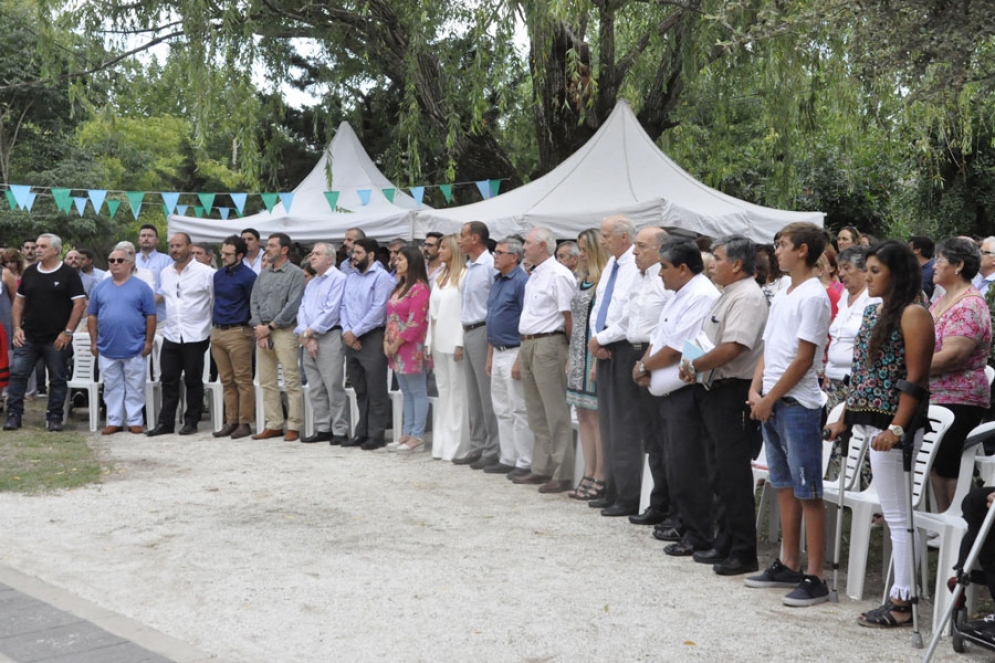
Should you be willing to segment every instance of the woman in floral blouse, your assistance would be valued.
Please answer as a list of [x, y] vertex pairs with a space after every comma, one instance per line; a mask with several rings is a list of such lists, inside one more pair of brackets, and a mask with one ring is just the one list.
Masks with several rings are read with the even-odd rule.
[[395, 372], [403, 397], [403, 433], [396, 443], [388, 446], [389, 450], [399, 453], [408, 453], [424, 448], [423, 438], [429, 404], [426, 384], [427, 364], [424, 351], [428, 322], [430, 291], [428, 284], [424, 258], [416, 246], [407, 245], [401, 248], [395, 263], [397, 284], [387, 304], [387, 319], [384, 348], [390, 368]]
[[991, 317], [985, 300], [971, 282], [980, 269], [981, 254], [974, 242], [961, 238], [952, 238], [944, 241], [937, 247], [933, 281], [946, 292], [929, 308], [935, 321], [936, 335], [934, 354], [930, 374], [931, 403], [942, 405], [955, 413], [954, 423], [944, 436], [934, 461], [931, 479], [938, 511], [944, 511], [950, 506], [956, 487], [964, 441], [971, 430], [980, 423], [989, 405], [990, 393], [984, 370], [992, 343]]

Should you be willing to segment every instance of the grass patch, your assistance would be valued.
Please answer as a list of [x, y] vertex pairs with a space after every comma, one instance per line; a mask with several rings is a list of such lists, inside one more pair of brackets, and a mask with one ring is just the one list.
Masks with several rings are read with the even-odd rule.
[[74, 432], [53, 433], [25, 428], [17, 431], [6, 431], [0, 435], [0, 491], [27, 493], [36, 493], [75, 488], [100, 481], [103, 469], [94, 451], [87, 445], [84, 436]]

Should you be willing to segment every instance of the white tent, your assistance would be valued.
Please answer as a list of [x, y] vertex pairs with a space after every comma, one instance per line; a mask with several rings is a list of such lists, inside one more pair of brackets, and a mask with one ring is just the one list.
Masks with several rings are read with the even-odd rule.
[[[221, 242], [225, 237], [249, 227], [257, 229], [263, 238], [274, 232], [286, 232], [295, 241], [310, 243], [321, 240], [341, 241], [348, 227], [362, 227], [370, 237], [382, 240], [412, 237], [412, 213], [419, 205], [411, 196], [397, 188], [381, 173], [363, 147], [351, 126], [344, 121], [317, 164], [293, 192], [293, 199], [289, 212], [280, 201], [274, 207], [272, 212], [266, 211], [240, 218], [231, 217], [226, 221], [177, 215], [170, 215], [168, 222], [169, 233], [186, 232], [195, 241]], [[324, 193], [330, 190], [338, 191], [337, 212], [332, 212]], [[394, 202], [388, 201], [382, 190], [395, 188]], [[360, 193], [363, 189], [369, 191], [369, 202], [363, 206]]]
[[627, 215], [637, 227], [650, 225], [679, 228], [715, 237], [735, 233], [743, 234], [756, 241], [770, 242], [779, 229], [790, 222], [807, 221], [822, 226], [824, 214], [820, 212], [794, 212], [771, 209], [736, 199], [700, 183], [665, 155], [648, 136], [625, 101], [619, 101], [609, 118], [588, 142], [559, 166], [543, 177], [495, 198], [455, 208], [422, 210], [416, 213], [414, 232], [416, 237], [424, 237], [427, 231], [457, 232], [463, 223], [475, 220], [486, 222], [493, 239], [515, 233], [522, 234], [532, 227], [548, 227], [560, 238], [574, 238], [584, 229], [598, 226], [605, 217], [618, 213]]

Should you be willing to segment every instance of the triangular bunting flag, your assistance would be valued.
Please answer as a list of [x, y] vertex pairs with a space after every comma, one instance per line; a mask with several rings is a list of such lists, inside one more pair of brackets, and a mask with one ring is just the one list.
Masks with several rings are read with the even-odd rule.
[[372, 191], [368, 189], [356, 190], [362, 205], [365, 206], [369, 204]]
[[168, 218], [170, 214], [169, 208], [164, 204], [162, 206], [162, 210], [164, 214], [164, 216]]
[[385, 197], [389, 202], [393, 203], [395, 197], [396, 189], [394, 188], [385, 188], [381, 190]]
[[484, 200], [487, 200], [490, 196], [490, 191], [489, 180], [483, 180], [477, 181], [475, 183]]
[[215, 193], [199, 193], [198, 198], [203, 208], [210, 212], [214, 205]]
[[107, 190], [88, 190], [88, 194], [96, 213], [99, 214], [105, 200], [107, 194]]
[[29, 192], [27, 198], [27, 205], [26, 207], [29, 212], [32, 208], [37, 195], [36, 193]]
[[28, 196], [31, 186], [29, 185], [17, 185], [11, 184], [9, 188], [16, 202], [17, 207], [23, 209], [27, 209], [28, 200]]
[[500, 189], [501, 179], [493, 179], [489, 181], [490, 189], [490, 198], [498, 195]]
[[115, 215], [121, 204], [120, 200], [111, 199], [107, 201], [107, 205], [110, 218], [113, 219]]
[[225, 207], [219, 207], [218, 209], [222, 220], [227, 221], [229, 217], [231, 208]]
[[83, 216], [87, 199], [86, 197], [74, 197], [73, 199], [76, 209], [78, 212], [79, 216]]
[[185, 216], [187, 211], [190, 207], [187, 205], [177, 205], [176, 208], [176, 213], [182, 216]]
[[246, 193], [230, 193], [229, 195], [240, 217], [243, 213], [245, 204], [246, 203], [247, 195]]
[[64, 213], [68, 214], [72, 206], [71, 190], [67, 188], [52, 188], [52, 192], [57, 208]]
[[8, 189], [4, 191], [4, 193], [9, 205], [11, 211], [15, 210], [17, 206], [17, 203], [12, 191]]
[[174, 213], [180, 194], [177, 192], [162, 192], [161, 195], [166, 207], [167, 215]]
[[425, 187], [423, 186], [417, 186], [415, 187], [411, 187], [410, 190], [412, 196], [415, 200], [420, 208], [424, 197]]
[[194, 209], [195, 216], [198, 218], [202, 218], [204, 215], [204, 211], [205, 211], [204, 207], [199, 206], [195, 206]]
[[143, 192], [130, 191], [125, 193], [128, 200], [135, 219], [137, 220], [141, 209], [142, 203], [145, 193]]
[[447, 204], [451, 201], [452, 193], [452, 184], [440, 184], [439, 187], [444, 197]]
[[325, 191], [324, 195], [327, 201], [332, 212], [334, 212], [336, 208], [338, 197], [339, 199], [339, 191]]
[[283, 205], [285, 212], [289, 214], [294, 198], [293, 192], [285, 192], [279, 194], [280, 201]]
[[268, 212], [272, 212], [273, 208], [274, 208], [279, 196], [277, 193], [262, 193], [261, 197]]

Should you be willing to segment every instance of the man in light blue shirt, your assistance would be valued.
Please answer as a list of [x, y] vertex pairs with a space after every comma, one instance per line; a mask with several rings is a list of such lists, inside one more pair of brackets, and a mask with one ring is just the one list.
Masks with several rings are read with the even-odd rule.
[[172, 265], [174, 261], [167, 255], [158, 252], [156, 248], [159, 240], [158, 232], [155, 226], [150, 224], [145, 224], [140, 227], [139, 238], [139, 252], [136, 257], [136, 266], [151, 272], [155, 279], [155, 285], [153, 289], [156, 294], [157, 319], [160, 324], [165, 321], [166, 313], [165, 304], [162, 296], [158, 294], [161, 283], [160, 275], [162, 270]]
[[972, 281], [972, 285], [980, 292], [982, 296], [987, 298], [988, 291], [992, 283], [995, 282], [995, 236], [990, 236], [983, 240], [980, 247], [981, 257], [981, 261], [979, 271]]
[[387, 381], [387, 360], [383, 348], [386, 319], [386, 306], [396, 282], [375, 258], [379, 247], [376, 240], [364, 238], [354, 241], [351, 264], [354, 271], [348, 275], [343, 296], [341, 313], [342, 341], [345, 346], [347, 375], [356, 392], [359, 414], [354, 437], [343, 444], [343, 447], [361, 446], [365, 450], [372, 450], [385, 446], [385, 430], [391, 413]]
[[345, 349], [342, 341], [341, 310], [347, 277], [335, 267], [335, 247], [328, 243], [316, 243], [310, 255], [310, 264], [317, 274], [306, 286], [297, 317], [297, 325], [294, 331], [304, 351], [303, 364], [308, 380], [308, 394], [314, 411], [315, 431], [312, 435], [300, 438], [303, 443], [328, 442], [333, 445], [346, 442], [348, 433], [347, 400], [344, 384]]

